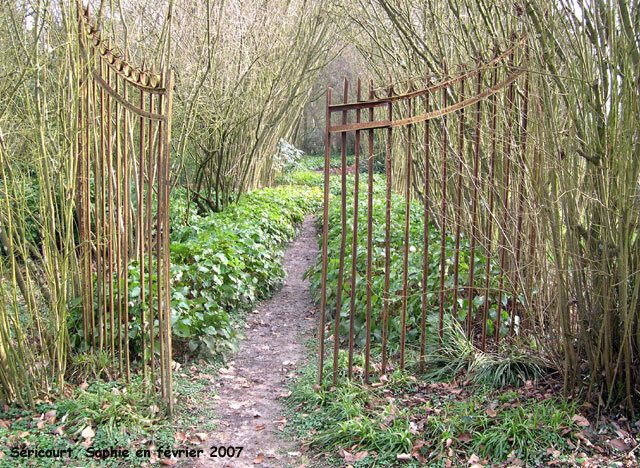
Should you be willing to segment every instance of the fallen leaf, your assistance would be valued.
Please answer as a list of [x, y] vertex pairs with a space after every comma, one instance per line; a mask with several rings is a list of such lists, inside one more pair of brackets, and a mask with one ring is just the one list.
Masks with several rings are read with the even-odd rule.
[[176, 433], [174, 436], [175, 441], [181, 443], [185, 442], [187, 438], [187, 436], [185, 432], [180, 430], [181, 431], [176, 432]]
[[10, 421], [0, 420], [0, 427], [7, 429], [9, 429], [11, 424], [11, 422]]
[[177, 462], [177, 460], [167, 459], [162, 459], [158, 461], [160, 462], [160, 464], [167, 466], [171, 466], [176, 464]]
[[291, 457], [298, 457], [302, 454], [298, 451], [293, 451], [295, 452], [287, 452], [287, 455]]
[[91, 426], [88, 426], [84, 428], [81, 434], [84, 439], [90, 439], [94, 437], [95, 435], [95, 433]]
[[29, 436], [29, 432], [25, 431], [24, 431], [19, 434], [20, 439], [21, 438], [24, 438]]
[[411, 455], [409, 454], [398, 454], [397, 456], [397, 460], [400, 461], [407, 461], [411, 460]]
[[202, 441], [204, 441], [208, 439], [208, 434], [206, 433], [195, 433], [195, 436], [201, 440]]
[[471, 441], [472, 441], [472, 437], [470, 433], [468, 431], [464, 431], [466, 432], [462, 432], [458, 437], [458, 440], [463, 443], [467, 443]]
[[582, 427], [586, 427], [590, 426], [590, 424], [588, 420], [583, 416], [579, 414], [575, 414], [572, 418], [572, 422], [573, 420], [578, 426]]
[[479, 456], [475, 454], [472, 454], [468, 460], [467, 464], [474, 464], [479, 462], [480, 460]]
[[65, 433], [64, 430], [65, 425], [57, 427], [54, 431], [54, 434], [61, 435]]
[[93, 440], [91, 439], [86, 439], [86, 440], [80, 443], [80, 445], [86, 448], [90, 447], [93, 443]]
[[261, 454], [257, 456], [256, 457], [253, 461], [253, 464], [259, 464], [263, 463], [264, 459], [264, 455]]
[[43, 421], [39, 421], [36, 425], [37, 428], [40, 429], [44, 428], [45, 424], [45, 422]]
[[261, 431], [264, 430], [265, 426], [265, 424], [263, 424], [255, 426], [255, 430], [257, 431]]
[[491, 408], [487, 408], [486, 413], [490, 418], [494, 418], [497, 417], [498, 413], [495, 409]]
[[290, 397], [292, 393], [291, 391], [286, 391], [288, 392], [280, 394], [275, 398], [278, 399], [285, 399]]
[[90, 385], [86, 382], [84, 382], [80, 384], [79, 387], [82, 390], [86, 390], [89, 386]]
[[349, 452], [341, 448], [340, 448], [338, 452], [339, 456], [340, 456], [344, 459], [346, 463], [352, 463], [356, 461], [355, 458], [352, 453]]
[[363, 451], [355, 454], [355, 457], [356, 461], [359, 461], [363, 459], [368, 456], [368, 452], [367, 451]]
[[622, 439], [615, 438], [617, 439], [612, 439], [610, 442], [611, 445], [618, 450], [623, 451], [627, 451], [629, 447], [628, 446]]

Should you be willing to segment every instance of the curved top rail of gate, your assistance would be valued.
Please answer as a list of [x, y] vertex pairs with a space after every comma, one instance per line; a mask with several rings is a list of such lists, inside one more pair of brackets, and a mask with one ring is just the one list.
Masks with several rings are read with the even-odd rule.
[[[339, 133], [347, 131], [369, 130], [403, 126], [413, 124], [440, 117], [447, 114], [453, 113], [472, 105], [500, 91], [519, 78], [525, 71], [524, 63], [514, 68], [515, 71], [506, 77], [500, 82], [464, 100], [440, 109], [416, 116], [394, 120], [376, 120], [364, 122], [348, 123], [333, 125], [328, 128], [329, 133]], [[526, 44], [528, 38], [524, 36], [502, 54], [475, 69], [419, 90], [390, 96], [348, 103], [330, 104], [327, 109], [330, 114], [354, 110], [371, 109], [377, 107], [392, 105], [394, 103], [406, 101], [445, 89], [494, 67], [503, 62], [513, 55], [516, 50]]]
[[[84, 7], [80, 1], [78, 5], [80, 12], [80, 27], [84, 29], [79, 32], [80, 42], [82, 46], [83, 53], [87, 54], [86, 59], [96, 57], [100, 59], [99, 63], [104, 64], [127, 83], [147, 93], [162, 95], [166, 93], [164, 73], [157, 73], [130, 65], [125, 53], [124, 57], [111, 47], [110, 41], [106, 41], [102, 38], [96, 21], [90, 17], [89, 6]], [[140, 116], [151, 120], [166, 121], [168, 116], [147, 111], [139, 108], [105, 81], [100, 70], [94, 67], [91, 71], [92, 76], [108, 94], [129, 110]]]

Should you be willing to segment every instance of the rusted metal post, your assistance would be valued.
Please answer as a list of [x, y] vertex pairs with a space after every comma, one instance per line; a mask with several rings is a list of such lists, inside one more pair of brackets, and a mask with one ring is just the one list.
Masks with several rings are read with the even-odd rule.
[[[494, 206], [495, 190], [495, 170], [496, 148], [497, 107], [496, 94], [491, 96], [491, 119], [490, 142], [491, 147], [490, 164], [490, 171], [488, 188], [489, 192], [489, 203], [487, 213], [487, 238], [485, 251], [486, 255], [484, 297], [484, 303], [481, 327], [481, 351], [486, 349], [487, 322], [488, 318], [491, 271], [490, 265], [491, 265], [492, 254]], [[495, 86], [497, 79], [497, 69], [494, 69], [492, 76], [492, 86]]]
[[[150, 368], [151, 380], [154, 381], [155, 369], [155, 337], [154, 316], [153, 271], [153, 235], [152, 212], [153, 187], [155, 179], [154, 160], [154, 155], [153, 151], [155, 135], [154, 130], [154, 125], [156, 128], [160, 125], [150, 120], [148, 133], [147, 172], [147, 192], [146, 215], [146, 232], [148, 256], [148, 278], [149, 282], [148, 301], [150, 344]], [[151, 92], [149, 95], [149, 108], [150, 112], [154, 112], [154, 96]]]
[[[145, 288], [146, 284], [145, 271], [145, 267], [144, 206], [143, 194], [144, 192], [145, 152], [145, 119], [141, 115], [139, 126], [139, 142], [138, 179], [136, 189], [137, 215], [136, 232], [137, 246], [136, 250], [139, 261], [140, 281], [140, 302], [145, 305], [146, 301]], [[147, 380], [147, 348], [146, 343], [147, 323], [144, 310], [140, 313], [141, 322], [142, 360], [143, 378]], [[145, 95], [144, 90], [140, 89], [140, 110], [145, 111]]]
[[[454, 320], [457, 320], [458, 300], [460, 247], [461, 229], [461, 214], [462, 192], [462, 175], [464, 156], [464, 145], [465, 141], [464, 134], [465, 113], [463, 107], [459, 114], [459, 135], [458, 158], [457, 178], [456, 185], [457, 191], [455, 215], [455, 238], [454, 261], [453, 293], [452, 312]], [[460, 101], [464, 101], [464, 88], [465, 82], [463, 78], [460, 82]]]
[[[351, 259], [351, 278], [350, 311], [348, 353], [348, 378], [352, 379], [352, 370], [354, 346], [355, 307], [356, 305], [356, 292], [357, 258], [358, 222], [359, 186], [360, 143], [360, 131], [356, 129], [355, 136], [355, 157], [353, 214], [352, 246]], [[357, 101], [361, 101], [361, 82], [358, 77], [357, 84]], [[361, 109], [356, 109], [356, 123], [360, 123], [361, 113]]]
[[[342, 302], [342, 297], [344, 289], [344, 265], [346, 245], [346, 211], [347, 207], [346, 200], [346, 193], [347, 189], [346, 182], [346, 159], [347, 131], [341, 132], [341, 239], [339, 261], [338, 283], [337, 287], [336, 308], [334, 323], [334, 344], [333, 367], [333, 384], [337, 384], [338, 372], [339, 349], [340, 339], [340, 318]], [[348, 82], [345, 76], [343, 87], [343, 102], [347, 104], [348, 96]], [[347, 122], [347, 111], [343, 111], [342, 116], [342, 123], [344, 126]]]
[[[107, 94], [107, 175], [108, 185], [107, 189], [108, 197], [108, 208], [109, 212], [107, 230], [108, 260], [109, 307], [110, 341], [111, 356], [115, 359], [115, 334], [114, 301], [114, 287], [113, 283], [114, 271], [113, 265], [114, 261], [114, 221], [113, 217], [114, 211], [113, 188], [114, 184], [113, 163], [112, 132], [111, 105], [111, 95]], [[111, 87], [111, 68], [107, 66], [107, 84]], [[107, 45], [109, 52], [111, 49], [110, 44]]]
[[500, 339], [501, 315], [503, 305], [502, 300], [504, 287], [505, 267], [507, 250], [506, 243], [506, 235], [508, 228], [509, 194], [511, 153], [512, 123], [511, 114], [513, 105], [514, 91], [514, 83], [509, 86], [507, 97], [508, 102], [507, 107], [507, 132], [505, 140], [504, 169], [504, 188], [502, 204], [503, 218], [502, 226], [500, 226], [500, 230], [501, 234], [500, 239], [500, 258], [499, 262], [500, 266], [498, 294], [498, 301], [496, 313], [495, 332], [496, 344]]
[[[122, 298], [122, 236], [123, 227], [121, 223], [122, 217], [122, 169], [121, 132], [120, 105], [117, 100], [114, 100], [115, 120], [115, 156], [116, 160], [115, 169], [115, 192], [114, 196], [115, 208], [115, 234], [114, 239], [116, 254], [116, 263], [115, 268], [116, 272], [117, 312], [117, 330], [116, 328], [118, 347], [118, 362], [120, 376], [123, 372], [123, 348], [122, 325], [123, 321]], [[116, 94], [120, 95], [120, 79], [117, 73], [115, 73], [115, 90]]]
[[[387, 370], [387, 352], [388, 330], [389, 310], [390, 264], [391, 211], [392, 205], [391, 196], [392, 172], [391, 158], [392, 156], [392, 126], [387, 129], [386, 153], [385, 157], [386, 199], [385, 232], [385, 250], [384, 273], [383, 309], [382, 350], [381, 373], [385, 374]], [[388, 102], [388, 120], [392, 122], [393, 113], [392, 102]], [[388, 96], [392, 98], [393, 92], [393, 86], [389, 78]]]
[[[123, 181], [124, 189], [123, 193], [124, 197], [124, 210], [123, 223], [124, 237], [123, 242], [124, 246], [123, 253], [123, 280], [124, 284], [123, 289], [124, 305], [124, 331], [125, 357], [125, 369], [126, 381], [129, 382], [130, 378], [130, 362], [129, 339], [129, 286], [128, 275], [129, 253], [129, 228], [131, 220], [130, 216], [131, 190], [129, 177], [130, 173], [129, 150], [129, 122], [127, 109], [123, 105], [123, 130], [124, 134], [123, 155]], [[123, 80], [123, 98], [127, 100], [128, 90], [128, 86], [127, 82]]]
[[[423, 254], [422, 289], [421, 323], [420, 344], [420, 372], [424, 372], [424, 362], [426, 338], [427, 291], [428, 287], [428, 279], [429, 259], [428, 255], [429, 249], [429, 212], [430, 208], [429, 204], [430, 176], [430, 120], [424, 121], [424, 140], [425, 164], [424, 169], [425, 173], [424, 188], [424, 214], [423, 237]], [[430, 94], [426, 94], [424, 100], [426, 113], [430, 112], [430, 101], [429, 103]]]
[[[440, 279], [439, 302], [439, 319], [438, 324], [439, 344], [442, 344], [443, 332], [445, 291], [444, 287], [445, 283], [445, 258], [446, 236], [446, 204], [447, 182], [447, 161], [448, 151], [447, 128], [447, 117], [445, 113], [442, 118], [442, 163], [441, 204], [440, 257]], [[442, 107], [446, 109], [447, 103], [447, 87], [442, 90], [443, 95], [442, 100]]]
[[[365, 367], [365, 383], [369, 384], [370, 361], [371, 339], [371, 320], [372, 270], [372, 251], [373, 211], [373, 169], [374, 147], [374, 131], [369, 129], [368, 148], [368, 181], [367, 204], [368, 209], [367, 214], [367, 256], [366, 285], [366, 320]], [[369, 99], [373, 100], [374, 96], [373, 91], [373, 80], [369, 81]], [[369, 108], [369, 120], [374, 121], [374, 107]]]
[[[407, 321], [408, 281], [409, 234], [410, 224], [410, 207], [412, 156], [411, 152], [412, 138], [412, 126], [410, 123], [407, 127], [406, 173], [405, 174], [406, 179], [405, 198], [405, 215], [403, 265], [403, 279], [401, 321], [400, 354], [400, 370], [404, 369], [405, 363], [405, 348]], [[408, 98], [407, 105], [408, 117], [412, 118], [412, 101]]]
[[[167, 398], [166, 366], [171, 365], [166, 360], [166, 345], [164, 337], [165, 333], [165, 316], [171, 313], [164, 308], [163, 285], [163, 278], [164, 274], [162, 253], [164, 245], [163, 237], [165, 233], [164, 218], [161, 214], [165, 208], [164, 203], [163, 188], [166, 182], [163, 162], [164, 158], [164, 143], [163, 134], [166, 130], [166, 123], [160, 120], [157, 125], [158, 131], [158, 146], [155, 164], [155, 169], [157, 173], [158, 186], [157, 187], [157, 203], [155, 220], [156, 228], [156, 247], [155, 258], [156, 262], [157, 288], [156, 294], [157, 300], [158, 334], [158, 341], [160, 357], [160, 370], [161, 394], [163, 399]], [[164, 104], [164, 97], [161, 93], [158, 97], [158, 107], [161, 114]], [[153, 68], [151, 73], [156, 74]]]
[[172, 95], [173, 97], [174, 76], [172, 71], [165, 68], [162, 74], [162, 78], [161, 82], [164, 87], [165, 105], [161, 112], [165, 119], [164, 123], [163, 146], [163, 169], [165, 173], [164, 184], [161, 188], [163, 192], [164, 198], [163, 208], [164, 212], [162, 213], [164, 226], [163, 241], [164, 239], [163, 254], [164, 278], [165, 278], [164, 289], [165, 311], [165, 344], [166, 360], [167, 366], [165, 370], [166, 396], [168, 412], [170, 418], [173, 414], [174, 403], [173, 396], [172, 373], [172, 331], [170, 285], [170, 272], [169, 239], [170, 234], [169, 215], [170, 171], [171, 135]]
[[[478, 188], [479, 180], [478, 180], [480, 141], [481, 107], [481, 100], [476, 105], [475, 133], [474, 148], [473, 171], [473, 177], [472, 181], [473, 187], [472, 212], [472, 218], [471, 223], [472, 227], [470, 251], [469, 270], [469, 283], [467, 296], [468, 300], [466, 333], [469, 340], [472, 338], [472, 315], [473, 309], [474, 287], [475, 259], [476, 241], [478, 233], [477, 220]], [[482, 73], [478, 73], [477, 94], [480, 94], [482, 85]]]
[[324, 171], [323, 220], [322, 257], [321, 288], [320, 314], [319, 331], [318, 335], [319, 343], [318, 376], [318, 385], [322, 385], [324, 361], [324, 344], [326, 313], [326, 299], [327, 293], [326, 289], [328, 254], [328, 228], [329, 206], [329, 193], [331, 138], [330, 130], [331, 120], [331, 115], [329, 107], [332, 100], [332, 88], [327, 88], [326, 94], [325, 117], [325, 152]]

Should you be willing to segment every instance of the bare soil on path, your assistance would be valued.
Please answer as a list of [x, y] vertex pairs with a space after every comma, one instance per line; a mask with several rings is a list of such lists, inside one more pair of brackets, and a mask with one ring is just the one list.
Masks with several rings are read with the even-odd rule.
[[293, 441], [286, 441], [278, 434], [287, 423], [283, 416], [283, 402], [288, 396], [287, 381], [295, 377], [295, 372], [301, 365], [306, 356], [304, 341], [312, 336], [317, 321], [310, 295], [308, 282], [301, 277], [314, 261], [318, 252], [316, 232], [313, 217], [307, 217], [302, 226], [300, 235], [287, 249], [284, 256], [283, 265], [287, 275], [282, 288], [270, 299], [260, 304], [246, 319], [245, 337], [232, 361], [221, 369], [215, 383], [218, 403], [215, 410], [219, 418], [216, 431], [210, 434], [205, 446], [243, 447], [240, 457], [212, 458], [208, 456], [182, 464], [196, 468], [225, 467], [241, 468], [245, 467], [264, 468], [298, 467], [302, 462]]

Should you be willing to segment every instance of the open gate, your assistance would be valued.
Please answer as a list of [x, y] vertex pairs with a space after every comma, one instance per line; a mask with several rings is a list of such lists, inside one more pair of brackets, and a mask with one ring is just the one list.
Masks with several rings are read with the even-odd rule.
[[[78, 2], [79, 36], [82, 63], [80, 89], [79, 122], [80, 134], [78, 144], [79, 199], [77, 206], [79, 231], [84, 340], [87, 347], [108, 352], [117, 363], [120, 373], [128, 380], [130, 376], [130, 327], [136, 323], [142, 338], [142, 367], [145, 378], [149, 375], [154, 383], [156, 373], [160, 378], [162, 394], [171, 413], [173, 406], [171, 364], [171, 325], [169, 277], [169, 173], [173, 72], [165, 67], [159, 73], [134, 66], [102, 38], [97, 25], [90, 17], [88, 9]], [[130, 288], [132, 275], [137, 276], [134, 288]]]
[[[528, 58], [526, 38], [521, 38], [491, 60], [474, 69], [434, 84], [424, 79], [415, 87], [416, 80], [409, 80], [407, 92], [396, 94], [393, 83], [376, 90], [369, 84], [368, 99], [362, 100], [361, 83], [358, 79], [355, 102], [348, 102], [348, 82], [345, 78], [342, 103], [332, 103], [332, 89], [327, 89], [326, 114], [321, 295], [319, 337], [319, 383], [322, 383], [325, 352], [325, 327], [328, 313], [333, 313], [333, 383], [337, 382], [341, 335], [346, 338], [349, 353], [347, 375], [352, 378], [355, 321], [364, 322], [364, 381], [369, 383], [371, 371], [372, 322], [382, 327], [380, 372], [384, 374], [388, 368], [389, 322], [394, 314], [400, 322], [399, 367], [405, 369], [407, 333], [410, 322], [419, 328], [419, 346], [418, 367], [423, 370], [428, 313], [437, 309], [440, 340], [446, 312], [461, 323], [468, 337], [484, 350], [487, 345], [487, 324], [491, 322], [493, 342], [515, 334], [520, 325], [524, 326], [533, 305], [534, 296], [536, 227], [527, 212], [533, 209], [526, 201], [536, 181], [537, 152], [528, 146], [529, 76], [525, 68]], [[342, 166], [339, 194], [341, 239], [339, 255], [329, 255], [328, 246], [330, 207], [330, 170], [331, 138], [339, 134]], [[383, 245], [373, 240], [373, 171], [377, 153], [384, 157], [386, 180], [385, 234]], [[410, 242], [411, 197], [421, 199], [423, 210], [422, 266], [421, 279], [409, 278], [409, 256], [421, 254]], [[401, 252], [394, 252], [392, 245], [392, 191], [394, 187], [404, 194], [404, 228]], [[348, 229], [346, 157], [348, 132], [355, 132], [355, 164], [352, 229]], [[358, 226], [362, 132], [366, 134], [367, 203], [366, 227]], [[428, 286], [430, 248], [439, 254], [439, 286], [436, 291]], [[390, 262], [394, 254], [402, 257], [401, 288], [393, 289]], [[468, 261], [464, 266], [468, 281], [462, 285], [460, 279], [461, 238], [468, 244]], [[338, 290], [328, 290], [327, 273], [330, 268], [338, 270]], [[366, 235], [366, 266], [358, 262], [358, 239]], [[430, 245], [429, 224], [435, 222], [440, 233], [440, 245]], [[384, 249], [384, 267], [373, 266], [373, 252], [376, 247]], [[378, 292], [372, 289], [372, 276], [384, 274], [384, 288]], [[356, 283], [366, 281], [366, 300], [356, 300]], [[447, 257], [445, 240], [450, 235], [455, 245], [452, 259]], [[382, 298], [382, 308], [372, 309], [372, 295]], [[474, 262], [481, 249], [486, 260], [480, 269]], [[341, 322], [348, 319], [348, 326], [341, 334]], [[420, 304], [409, 299], [420, 295]]]

